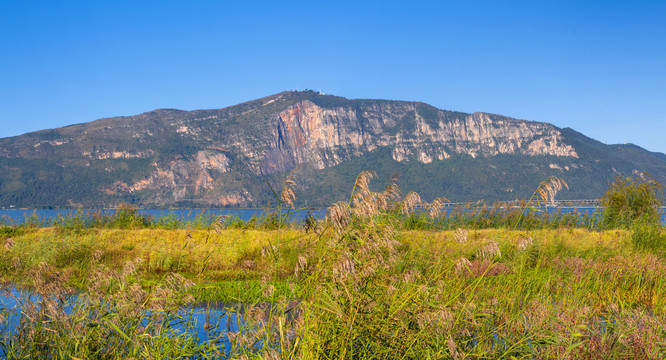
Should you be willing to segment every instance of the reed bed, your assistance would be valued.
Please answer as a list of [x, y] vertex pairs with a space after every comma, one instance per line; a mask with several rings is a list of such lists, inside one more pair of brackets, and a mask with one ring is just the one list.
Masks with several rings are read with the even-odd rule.
[[[369, 190], [374, 173], [362, 172], [356, 180], [349, 200], [331, 205], [325, 220], [314, 222], [306, 228], [291, 227], [278, 218], [272, 227], [263, 229], [216, 226], [199, 229], [139, 227], [66, 228], [13, 227], [0, 232], [0, 275], [8, 282], [23, 282], [39, 296], [24, 305], [19, 331], [5, 332], [1, 345], [6, 358], [110, 358], [373, 359], [666, 359], [666, 237], [660, 223], [642, 216], [620, 228], [598, 227], [600, 220], [572, 224], [565, 213], [547, 219], [530, 209], [485, 208], [471, 214], [442, 216], [442, 201], [424, 204], [415, 192], [403, 196], [393, 178], [380, 193]], [[235, 329], [207, 325], [210, 331], [205, 341], [173, 324], [187, 323], [187, 307], [195, 300], [242, 302], [244, 306], [228, 308], [239, 320]], [[565, 188], [565, 183], [550, 178], [533, 195], [541, 201], [554, 196], [553, 190]], [[293, 181], [286, 183], [278, 197], [286, 209], [294, 208]]]

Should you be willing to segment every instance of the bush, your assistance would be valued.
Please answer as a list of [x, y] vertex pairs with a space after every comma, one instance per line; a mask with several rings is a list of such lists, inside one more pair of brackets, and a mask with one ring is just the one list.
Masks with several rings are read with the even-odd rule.
[[14, 226], [0, 226], [0, 239], [4, 239], [9, 238], [13, 236], [17, 236], [21, 235], [26, 231], [22, 228], [18, 228]]
[[655, 225], [659, 225], [661, 220], [661, 214], [660, 207], [662, 203], [662, 186], [650, 174], [635, 178], [618, 176], [610, 186], [605, 195], [602, 197], [601, 202], [604, 208], [603, 217], [603, 223], [606, 228], [631, 228], [634, 222], [640, 218], [642, 222], [650, 223]]
[[632, 226], [632, 243], [637, 249], [660, 253], [666, 240], [666, 239], [662, 234], [661, 227], [653, 222], [651, 218], [647, 217], [641, 217], [634, 222]]
[[137, 228], [148, 227], [152, 220], [138, 213], [136, 208], [132, 205], [122, 203], [118, 208], [112, 218], [110, 225], [110, 227], [115, 228], [128, 229], [133, 228]]

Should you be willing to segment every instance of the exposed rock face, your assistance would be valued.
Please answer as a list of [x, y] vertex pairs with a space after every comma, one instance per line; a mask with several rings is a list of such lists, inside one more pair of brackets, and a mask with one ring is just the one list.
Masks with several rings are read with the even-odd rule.
[[353, 110], [348, 108], [330, 110], [320, 108], [310, 101], [301, 101], [277, 115], [277, 124], [273, 133], [274, 139], [262, 159], [262, 173], [268, 174], [292, 169], [295, 165], [308, 163], [319, 169], [337, 164], [342, 160], [337, 153], [342, 149], [354, 155], [358, 155], [368, 148], [364, 146], [364, 135]]
[[224, 173], [228, 171], [230, 163], [226, 155], [222, 153], [216, 153], [212, 151], [208, 150], [209, 151], [199, 151], [196, 156], [197, 163], [202, 170], [214, 170], [220, 173]]
[[[114, 194], [131, 193], [147, 189], [172, 189], [173, 201], [182, 201], [188, 193], [188, 186], [195, 196], [200, 195], [206, 190], [211, 190], [215, 188], [215, 176], [229, 171], [229, 160], [226, 155], [215, 150], [205, 150], [197, 152], [193, 159], [187, 160], [180, 158], [169, 163], [165, 170], [158, 167], [147, 177], [129, 185], [122, 182], [115, 182], [112, 187], [107, 189], [107, 193]], [[218, 198], [219, 204], [224, 205], [234, 204], [242, 202], [242, 195], [235, 194]]]
[[263, 156], [261, 168], [263, 174], [287, 171], [300, 164], [310, 164], [320, 169], [337, 164], [368, 151], [388, 146], [393, 148], [393, 159], [399, 162], [414, 161], [429, 163], [436, 159], [441, 160], [449, 158], [453, 154], [468, 154], [473, 157], [503, 154], [545, 155], [577, 157], [575, 149], [570, 145], [564, 144], [559, 130], [550, 124], [517, 120], [501, 116], [482, 113], [476, 113], [462, 117], [449, 118], [441, 111], [428, 121], [418, 112], [417, 103], [399, 103], [386, 106], [364, 106], [357, 110], [351, 107], [322, 108], [310, 101], [304, 99], [279, 114], [273, 132], [273, 140]]

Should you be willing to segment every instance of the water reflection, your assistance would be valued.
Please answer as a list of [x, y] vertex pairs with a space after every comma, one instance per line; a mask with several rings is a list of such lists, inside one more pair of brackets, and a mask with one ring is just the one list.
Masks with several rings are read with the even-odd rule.
[[[162, 324], [176, 335], [187, 335], [201, 343], [212, 341], [222, 345], [229, 351], [231, 345], [227, 334], [237, 332], [248, 326], [244, 321], [244, 314], [248, 305], [242, 304], [220, 303], [206, 303], [180, 309], [177, 314], [168, 315], [168, 323]], [[3, 337], [15, 335], [22, 319], [31, 311], [24, 311], [24, 307], [45, 306], [42, 298], [33, 292], [21, 290], [14, 288], [4, 289], [0, 295], [0, 313], [2, 317], [2, 333]], [[77, 307], [83, 304], [78, 301], [85, 301], [77, 293], [65, 299], [63, 303], [59, 304], [69, 316]], [[153, 319], [153, 311], [147, 311], [141, 323], [146, 328]]]

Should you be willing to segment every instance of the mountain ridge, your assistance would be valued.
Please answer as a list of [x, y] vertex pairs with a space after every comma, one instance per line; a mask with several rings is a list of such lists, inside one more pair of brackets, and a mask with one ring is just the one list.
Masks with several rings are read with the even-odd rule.
[[298, 196], [304, 203], [324, 205], [347, 196], [357, 170], [376, 170], [380, 179], [393, 171], [401, 174], [404, 189], [421, 192], [426, 200], [439, 196], [464, 200], [501, 200], [528, 197], [540, 181], [551, 175], [561, 176], [574, 185], [569, 193], [563, 192], [562, 197], [599, 197], [613, 176], [650, 172], [660, 181], [666, 180], [666, 155], [650, 152], [634, 145], [605, 145], [571, 129], [531, 120], [523, 120], [482, 112], [468, 113], [439, 109], [423, 102], [344, 98], [311, 91], [287, 91], [223, 108], [194, 110], [158, 109], [131, 116], [112, 117], [0, 139], [0, 206], [47, 207], [108, 207], [124, 202], [153, 207], [188, 207], [261, 206], [275, 201], [266, 182], [279, 183], [290, 171], [299, 175]]

